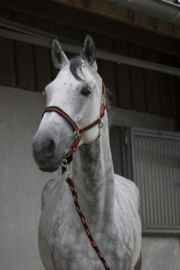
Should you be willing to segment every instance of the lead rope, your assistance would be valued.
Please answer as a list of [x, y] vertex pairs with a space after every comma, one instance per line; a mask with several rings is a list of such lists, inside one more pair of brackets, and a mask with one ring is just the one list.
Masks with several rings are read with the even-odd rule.
[[55, 112], [64, 117], [71, 125], [76, 136], [70, 152], [65, 154], [62, 165], [63, 167], [66, 171], [66, 180], [70, 187], [71, 192], [73, 197], [77, 212], [85, 229], [87, 235], [90, 241], [92, 246], [96, 252], [103, 265], [105, 269], [110, 269], [108, 266], [99, 249], [95, 243], [87, 224], [81, 209], [78, 202], [78, 198], [76, 190], [68, 169], [68, 164], [72, 161], [73, 155], [75, 152], [83, 134], [85, 132], [97, 125], [99, 126], [99, 132], [98, 136], [96, 140], [100, 137], [100, 129], [102, 128], [103, 124], [102, 119], [104, 116], [104, 112], [106, 104], [105, 93], [105, 86], [103, 82], [102, 84], [103, 94], [102, 96], [103, 102], [100, 109], [100, 113], [98, 118], [94, 121], [91, 123], [79, 129], [78, 127], [65, 111], [64, 111], [60, 108], [56, 106], [51, 106], [46, 108], [43, 113], [42, 116], [43, 118], [44, 113], [49, 112]]
[[105, 269], [110, 269], [104, 258], [96, 244], [93, 238], [89, 229], [83, 213], [81, 209], [78, 201], [78, 197], [76, 189], [74, 183], [71, 178], [70, 175], [68, 168], [68, 162], [65, 157], [65, 159], [63, 159], [63, 166], [66, 170], [66, 181], [69, 185], [73, 198], [76, 209], [79, 216], [83, 225], [87, 235], [89, 239], [91, 244], [97, 255], [101, 261]]

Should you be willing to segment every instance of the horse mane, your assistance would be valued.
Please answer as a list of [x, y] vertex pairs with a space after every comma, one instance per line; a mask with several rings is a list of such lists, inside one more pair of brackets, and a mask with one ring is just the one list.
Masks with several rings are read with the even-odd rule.
[[[80, 78], [77, 72], [79, 70], [82, 74], [82, 62], [83, 56], [81, 55], [75, 57], [70, 60], [70, 70], [73, 75], [77, 80], [82, 82], [83, 80], [84, 79]], [[111, 103], [109, 97], [110, 94], [111, 96], [111, 93], [105, 85], [106, 105], [106, 109], [108, 117], [108, 122], [109, 130], [112, 125], [112, 117], [113, 113], [111, 107]]]

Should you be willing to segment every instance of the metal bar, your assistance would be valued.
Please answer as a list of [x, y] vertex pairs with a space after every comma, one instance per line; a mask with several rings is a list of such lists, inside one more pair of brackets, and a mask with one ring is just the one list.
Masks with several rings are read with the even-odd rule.
[[162, 158], [163, 163], [162, 166], [163, 179], [162, 177], [163, 185], [163, 194], [164, 202], [163, 204], [165, 208], [165, 224], [163, 225], [167, 225], [168, 223], [168, 202], [167, 195], [168, 189], [167, 191], [166, 175], [166, 156], [165, 158], [166, 154], [166, 144], [165, 146], [166, 140], [164, 139], [160, 142], [162, 143], [162, 147], [161, 152], [163, 153]]
[[136, 178], [136, 182], [140, 190], [141, 198], [141, 205], [140, 205], [143, 229], [143, 234], [174, 234], [180, 234], [180, 211], [180, 196], [178, 196], [180, 167], [180, 133], [173, 133], [165, 132], [158, 134], [156, 130], [149, 132], [149, 130], [138, 128], [131, 128], [133, 159], [133, 172]]
[[147, 226], [146, 229], [160, 229], [169, 230], [170, 229], [175, 230], [179, 230], [180, 232], [180, 227], [178, 226], [172, 226], [167, 225], [163, 226]]
[[155, 198], [156, 198], [154, 202], [156, 210], [157, 220], [157, 225], [160, 225], [161, 223], [161, 210], [160, 201], [159, 203], [160, 199], [160, 190], [158, 178], [157, 168], [158, 164], [157, 159], [158, 154], [157, 147], [156, 142], [157, 144], [157, 140], [151, 137], [152, 145], [152, 159], [154, 170], [154, 175], [155, 191]]
[[175, 146], [177, 159], [176, 163], [177, 165], [176, 169], [176, 173], [177, 189], [177, 193], [176, 193], [178, 201], [177, 200], [179, 219], [179, 226], [180, 224], [180, 177], [178, 171], [180, 171], [180, 146], [179, 142], [176, 142]]
[[136, 145], [136, 183], [139, 189], [140, 195], [140, 202], [143, 202], [141, 203], [140, 204], [140, 208], [139, 210], [142, 216], [143, 215], [144, 217], [144, 195], [143, 197], [144, 193], [142, 191], [142, 180], [143, 182], [141, 175], [142, 175], [142, 171], [140, 169], [140, 147], [139, 140], [140, 142], [140, 137], [137, 136], [135, 140], [136, 144], [135, 142], [134, 149]]
[[177, 141], [180, 141], [180, 137], [178, 137], [178, 134], [175, 136], [168, 135], [168, 133], [166, 134], [162, 133], [164, 132], [159, 132], [159, 135], [157, 131], [157, 130], [153, 132], [152, 133], [152, 129], [151, 132], [146, 132], [145, 130], [143, 131], [137, 131], [135, 134], [135, 135], [139, 135], [147, 137], [150, 136], [153, 138], [160, 138], [169, 139]]
[[0, 29], [0, 36], [6, 38], [15, 40], [24, 42], [33, 44], [42, 46], [47, 47], [51, 47], [52, 40], [45, 39], [41, 38], [34, 37], [29, 35], [21, 34], [16, 32], [4, 30], [2, 29]]
[[[55, 35], [38, 29], [21, 24], [13, 21], [2, 18], [0, 18], [0, 25], [3, 25], [1, 26], [6, 27], [23, 33], [28, 34], [32, 36], [39, 37], [39, 38], [48, 40], [52, 42], [52, 38], [53, 40], [55, 37]], [[60, 42], [64, 42], [70, 44], [81, 46], [81, 44], [70, 39], [69, 39], [62, 37], [58, 36], [58, 38]]]
[[177, 191], [178, 189], [177, 184], [177, 180], [176, 173], [177, 169], [176, 164], [177, 166], [176, 161], [176, 141], [172, 141], [172, 150], [175, 162], [175, 164], [173, 165], [175, 165], [172, 171], [173, 171], [172, 174], [173, 172], [172, 178], [173, 176], [173, 186], [174, 194], [175, 210], [175, 214], [176, 212], [175, 218], [175, 222], [176, 220], [175, 224], [179, 224], [178, 216], [177, 212], [178, 214], [178, 200]]
[[[169, 139], [169, 158], [170, 162], [169, 177], [171, 185], [169, 186], [171, 186], [170, 191], [171, 197], [171, 201], [172, 209], [171, 207], [172, 213], [172, 225], [175, 226], [176, 224], [176, 213], [175, 208], [176, 210], [175, 201], [175, 186], [174, 184], [175, 180], [173, 176], [173, 172], [175, 165], [173, 151], [172, 152], [173, 148], [173, 141], [170, 141]], [[172, 167], [171, 165], [172, 162]]]
[[136, 171], [135, 156], [134, 141], [135, 140], [134, 135], [134, 128], [131, 128], [131, 143], [132, 149], [131, 147], [132, 153], [132, 168], [133, 176], [132, 180], [136, 183], [137, 183], [136, 180]]
[[[178, 206], [178, 208], [179, 212], [178, 210], [179, 218], [179, 226], [180, 224], [180, 180], [178, 176], [178, 190], [177, 188], [178, 192], [178, 195], [177, 193], [179, 201]], [[177, 150], [179, 154], [178, 158], [179, 156], [177, 163], [177, 173], [179, 171], [180, 173], [180, 144], [178, 141], [177, 143]], [[178, 175], [180, 175], [179, 173]]]
[[[139, 163], [140, 167], [139, 169], [141, 173], [141, 183], [142, 189], [141, 193], [143, 205], [143, 225], [145, 225], [145, 226], [149, 225], [149, 221], [148, 206], [148, 198], [147, 200], [148, 189], [146, 183], [146, 170], [144, 162], [145, 162], [145, 158], [143, 154], [144, 152], [144, 138], [143, 136], [139, 136], [139, 140], [140, 158]], [[136, 161], [137, 163], [137, 160]]]
[[129, 152], [130, 156], [131, 172], [131, 177], [130, 179], [135, 182], [134, 179], [134, 167], [133, 154], [134, 156], [133, 151], [134, 151], [133, 148], [134, 148], [133, 143], [133, 137], [132, 139], [133, 135], [132, 128], [130, 127], [128, 127], [129, 133]]
[[180, 235], [180, 229], [176, 229], [172, 228], [173, 229], [146, 229], [143, 231], [143, 235], [149, 235], [156, 234], [161, 235], [161, 234], [165, 235], [169, 234], [170, 235]]
[[[51, 47], [51, 43], [54, 35], [29, 27], [16, 23], [1, 18], [0, 23], [1, 25], [29, 34], [21, 34], [16, 32], [4, 30], [0, 29], [0, 36], [6, 38], [17, 40], [29, 43], [47, 47]], [[149, 62], [124, 56], [112, 53], [97, 49], [96, 54], [97, 58], [110, 61], [129, 65], [139, 67], [156, 71], [172, 75], [180, 76], [180, 69], [169, 66], [165, 66], [160, 64], [154, 63]], [[66, 39], [59, 37], [61, 45], [65, 51], [73, 53], [79, 53], [81, 49], [82, 45], [71, 40]]]
[[169, 148], [169, 140], [166, 139], [165, 142], [165, 175], [166, 175], [165, 179], [166, 183], [165, 182], [166, 188], [166, 193], [167, 209], [168, 221], [168, 225], [172, 226], [172, 222], [173, 216], [172, 218], [172, 213], [171, 208], [172, 210], [173, 206], [171, 198], [171, 183], [170, 176], [171, 160]]
[[147, 146], [148, 150], [146, 150], [148, 159], [148, 165], [147, 163], [148, 169], [148, 177], [147, 179], [150, 184], [149, 194], [150, 200], [150, 212], [151, 216], [150, 221], [151, 219], [151, 225], [154, 224], [156, 224], [155, 219], [155, 214], [154, 205], [155, 201], [154, 196], [155, 198], [154, 190], [154, 186], [153, 181], [154, 181], [153, 177], [152, 166], [153, 164], [151, 162], [151, 151], [150, 142], [151, 138], [149, 136], [147, 139]]
[[149, 151], [147, 142], [149, 137], [144, 137], [144, 136], [142, 137], [143, 143], [143, 154], [142, 159], [144, 162], [143, 166], [144, 168], [144, 175], [145, 177], [143, 181], [145, 182], [146, 190], [146, 208], [147, 212], [146, 214], [147, 220], [147, 224], [150, 225], [152, 224], [152, 201], [151, 194], [152, 196], [151, 183], [151, 178], [149, 174], [149, 164], [148, 153]]
[[127, 169], [128, 174], [127, 175], [128, 179], [132, 179], [131, 180], [133, 179], [132, 173], [133, 175], [132, 170], [132, 160], [131, 151], [132, 147], [131, 144], [130, 129], [128, 126], [127, 128], [128, 144], [126, 149], [127, 157], [127, 161], [128, 171]]
[[149, 156], [149, 177], [148, 181], [151, 181], [151, 188], [152, 192], [151, 197], [151, 203], [152, 219], [153, 220], [152, 224], [157, 224], [157, 211], [156, 194], [155, 184], [154, 173], [154, 163], [152, 159], [152, 154], [154, 150], [153, 147], [152, 143], [152, 139], [150, 136], [148, 139], [149, 152], [148, 150]]
[[140, 67], [146, 69], [148, 69], [164, 73], [172, 75], [180, 76], [180, 69], [169, 66], [166, 66], [154, 63], [148, 62], [141, 60], [131, 58], [123, 56], [116, 54], [103, 52], [101, 51], [97, 51], [97, 56], [98, 58], [108, 60], [114, 62], [125, 64], [132, 66]]
[[165, 181], [164, 180], [165, 176], [165, 172], [164, 167], [165, 169], [164, 154], [165, 154], [164, 151], [164, 139], [160, 138], [158, 139], [159, 141], [160, 149], [159, 154], [160, 158], [159, 161], [161, 166], [159, 166], [161, 169], [161, 179], [160, 177], [161, 185], [161, 203], [163, 218], [164, 216], [163, 222], [164, 223], [160, 224], [166, 226], [168, 224], [167, 221], [167, 198], [165, 196], [166, 193], [165, 188], [165, 183], [164, 185]]

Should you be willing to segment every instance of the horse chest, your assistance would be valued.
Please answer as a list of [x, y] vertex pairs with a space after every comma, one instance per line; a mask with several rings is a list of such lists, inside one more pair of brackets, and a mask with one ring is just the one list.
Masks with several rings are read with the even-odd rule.
[[[103, 270], [104, 268], [92, 247], [86, 235], [83, 234], [82, 228], [78, 228], [75, 230], [68, 230], [62, 234], [61, 230], [57, 232], [55, 238], [48, 239], [49, 244], [48, 251], [45, 256], [47, 256], [49, 259], [46, 264], [44, 264], [46, 270], [52, 269], [53, 270], [93, 270]], [[131, 256], [131, 252], [125, 244], [122, 238], [117, 245], [117, 239], [114, 238], [113, 244], [106, 235], [103, 240], [97, 242], [101, 242], [100, 243], [99, 247], [105, 259], [112, 270], [129, 270], [129, 263]]]
[[101, 269], [101, 265], [99, 267], [99, 261], [95, 252], [92, 248], [90, 243], [79, 219], [71, 223], [70, 218], [68, 216], [62, 220], [60, 216], [57, 220], [52, 223], [50, 229], [45, 223], [42, 217], [40, 222], [39, 237], [39, 247], [41, 256], [45, 269], [62, 270], [76, 270], [85, 269], [89, 270], [94, 269]]
[[[39, 229], [39, 245], [41, 257], [46, 270], [52, 269], [55, 270], [78, 270], [82, 269], [91, 270], [97, 270], [104, 269], [89, 241], [79, 218], [73, 205], [72, 209], [68, 205], [68, 204], [59, 211], [59, 207], [54, 208], [52, 200], [45, 208], [42, 214]], [[121, 269], [126, 270], [132, 253], [132, 248], [129, 244], [131, 240], [127, 228], [122, 224], [121, 232], [123, 230], [123, 234], [118, 234], [119, 226], [115, 226], [107, 234], [97, 234], [93, 236], [108, 264], [112, 266], [111, 269]]]

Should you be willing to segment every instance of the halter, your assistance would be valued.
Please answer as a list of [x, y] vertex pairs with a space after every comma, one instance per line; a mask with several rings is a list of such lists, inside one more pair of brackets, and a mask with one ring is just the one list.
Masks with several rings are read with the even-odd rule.
[[[103, 127], [102, 119], [104, 115], [105, 105], [106, 105], [105, 92], [105, 86], [103, 82], [102, 84], [102, 88], [103, 92], [102, 96], [103, 102], [101, 106], [99, 117], [94, 121], [87, 125], [81, 128], [78, 128], [78, 127], [70, 117], [70, 116], [65, 113], [62, 109], [56, 106], [51, 106], [46, 108], [43, 113], [42, 116], [42, 118], [45, 112], [50, 112], [54, 111], [60, 115], [62, 115], [71, 125], [73, 129], [75, 136], [75, 140], [71, 148], [70, 152], [66, 153], [65, 156], [66, 157], [70, 156], [75, 153], [75, 152], [83, 134], [85, 132], [89, 130], [95, 126], [99, 124], [99, 129]], [[96, 139], [97, 140], [100, 136], [100, 132], [98, 136]]]
[[96, 252], [103, 265], [105, 269], [110, 269], [102, 255], [93, 238], [91, 234], [84, 216], [79, 204], [78, 199], [77, 193], [73, 182], [70, 176], [70, 173], [68, 169], [69, 165], [69, 164], [72, 160], [73, 154], [74, 154], [81, 139], [83, 134], [87, 131], [94, 127], [94, 126], [99, 125], [99, 133], [96, 139], [95, 140], [99, 139], [100, 137], [100, 130], [103, 126], [102, 118], [104, 117], [105, 113], [106, 100], [105, 97], [105, 86], [103, 82], [102, 84], [102, 101], [103, 101], [101, 105], [99, 116], [96, 120], [85, 126], [81, 128], [78, 128], [78, 127], [70, 117], [60, 108], [56, 106], [51, 106], [46, 108], [43, 113], [42, 116], [43, 118], [44, 113], [53, 111], [64, 117], [71, 125], [73, 129], [75, 135], [75, 139], [70, 151], [70, 152], [64, 154], [64, 157], [62, 165], [65, 168], [66, 172], [66, 180], [69, 185], [74, 201], [77, 212], [85, 229], [87, 235], [90, 241], [92, 246]]

